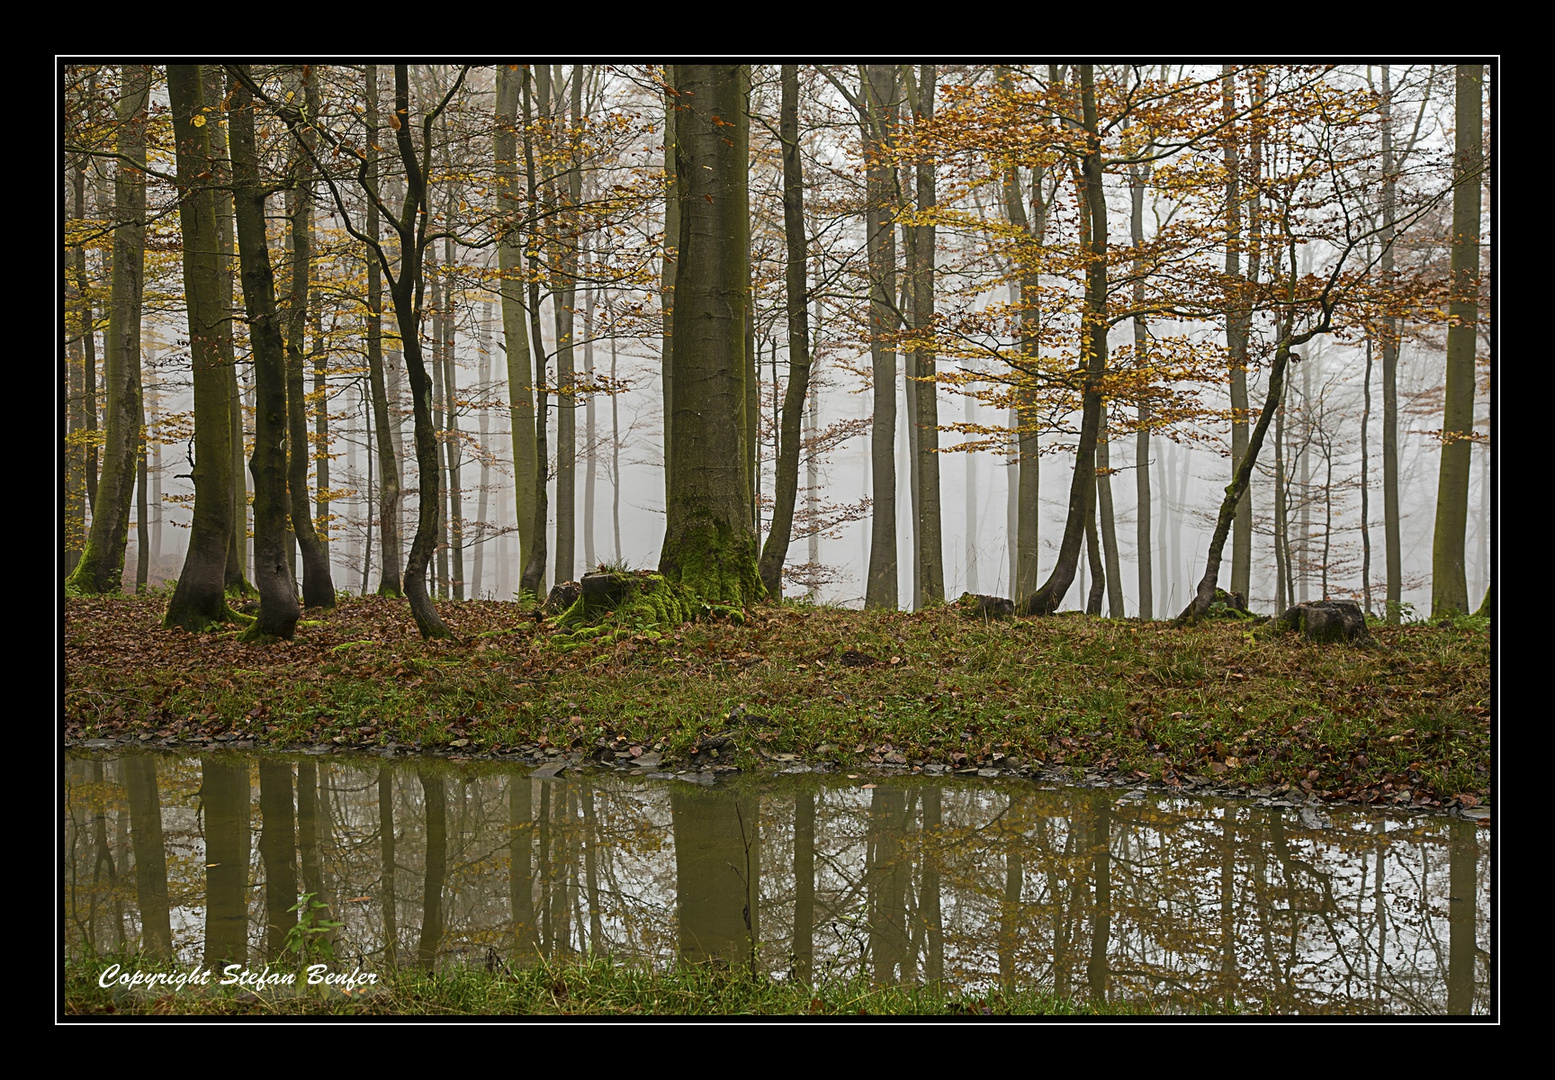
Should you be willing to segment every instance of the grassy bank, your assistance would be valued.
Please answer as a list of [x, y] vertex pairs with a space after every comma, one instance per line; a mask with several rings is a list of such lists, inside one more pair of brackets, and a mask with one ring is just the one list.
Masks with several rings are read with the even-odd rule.
[[[354, 991], [263, 989], [256, 991], [217, 986], [222, 972], [212, 972], [211, 985], [129, 992], [99, 985], [100, 976], [115, 960], [102, 958], [94, 961], [66, 961], [63, 1003], [65, 1015], [276, 1016], [548, 1016], [613, 1017], [652, 1016], [1113, 1016], [1152, 1015], [1156, 1010], [1150, 1002], [1120, 1002], [1096, 1006], [1041, 991], [1019, 989], [969, 996], [940, 987], [874, 986], [865, 981], [823, 981], [811, 986], [795, 980], [780, 981], [707, 965], [656, 972], [595, 957], [516, 968], [459, 969], [431, 974], [409, 968], [381, 973], [369, 989]], [[127, 959], [119, 962], [121, 969], [179, 974], [174, 968]]]
[[334, 611], [308, 612], [294, 642], [265, 646], [238, 643], [236, 630], [195, 635], [162, 628], [160, 598], [93, 598], [66, 601], [64, 735], [67, 745], [104, 737], [149, 746], [207, 747], [233, 742], [276, 748], [321, 744], [572, 761], [654, 750], [667, 764], [784, 768], [796, 760], [854, 770], [973, 769], [1103, 776], [1120, 782], [1294, 788], [1331, 798], [1430, 807], [1485, 799], [1490, 783], [1490, 642], [1484, 621], [1374, 628], [1371, 647], [1311, 646], [1288, 634], [1229, 620], [1185, 627], [1077, 616], [989, 621], [951, 605], [909, 615], [784, 605], [757, 607], [742, 622], [700, 622], [578, 644], [515, 603], [440, 603], [456, 641], [421, 642], [403, 602], [347, 597]]

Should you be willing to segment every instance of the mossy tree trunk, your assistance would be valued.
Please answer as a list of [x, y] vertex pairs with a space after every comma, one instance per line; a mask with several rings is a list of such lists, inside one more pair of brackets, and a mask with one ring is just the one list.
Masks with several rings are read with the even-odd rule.
[[203, 182], [213, 171], [207, 129], [218, 117], [214, 108], [206, 109], [199, 65], [168, 65], [169, 100], [172, 112], [180, 203], [179, 215], [193, 380], [195, 451], [193, 470], [195, 498], [188, 549], [179, 579], [165, 616], [165, 625], [196, 631], [226, 618], [225, 579], [232, 522], [232, 501], [229, 367], [224, 360], [221, 337], [230, 334], [229, 311], [222, 307], [220, 253], [213, 190]]
[[258, 617], [244, 637], [292, 639], [300, 612], [295, 583], [287, 558], [286, 425], [286, 357], [275, 302], [273, 273], [265, 227], [266, 192], [258, 173], [253, 105], [245, 65], [229, 67], [228, 114], [234, 185], [234, 212], [244, 300], [253, 357], [255, 389], [255, 440], [250, 466], [254, 481], [254, 584], [261, 596]]
[[765, 595], [758, 572], [744, 440], [746, 320], [749, 316], [748, 66], [727, 65], [676, 65], [677, 117], [677, 169], [681, 224], [675, 291], [676, 327], [671, 348], [674, 374], [670, 494], [660, 570], [704, 598], [744, 604]]
[[[120, 589], [127, 541], [130, 504], [134, 491], [141, 406], [140, 332], [144, 253], [145, 174], [128, 163], [145, 164], [150, 68], [144, 65], [124, 65], [117, 112], [119, 125], [116, 147], [119, 159], [114, 182], [115, 200], [109, 322], [105, 345], [106, 402], [103, 461], [92, 506], [92, 522], [81, 557], [67, 581], [67, 587], [86, 593], [110, 593]], [[94, 408], [91, 378], [87, 378], [88, 409]], [[87, 461], [89, 486], [94, 462]]]

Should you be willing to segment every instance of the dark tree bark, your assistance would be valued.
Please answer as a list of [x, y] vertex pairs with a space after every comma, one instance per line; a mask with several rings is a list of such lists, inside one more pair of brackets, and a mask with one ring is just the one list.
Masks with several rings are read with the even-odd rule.
[[890, 65], [870, 65], [865, 71], [859, 99], [867, 172], [866, 231], [870, 272], [871, 316], [870, 346], [873, 378], [872, 463], [872, 526], [865, 606], [895, 609], [899, 602], [895, 461], [897, 368], [894, 335], [899, 323], [893, 303], [895, 291], [894, 225], [890, 209], [895, 202], [895, 187], [888, 155], [896, 124], [897, 106], [896, 69]]
[[427, 170], [431, 162], [432, 127], [442, 105], [424, 115], [420, 158], [411, 136], [408, 73], [408, 65], [395, 65], [395, 139], [405, 171], [405, 199], [398, 218], [390, 220], [400, 239], [400, 273], [389, 277], [412, 394], [416, 456], [420, 489], [417, 532], [413, 540], [404, 580], [404, 589], [418, 628], [424, 638], [447, 637], [450, 633], [430, 601], [427, 590], [427, 570], [438, 535], [440, 501], [437, 438], [430, 407], [431, 383], [421, 348], [421, 327], [425, 282], [422, 266], [428, 238]]
[[195, 632], [230, 616], [225, 597], [225, 580], [232, 519], [232, 495], [229, 366], [224, 362], [220, 338], [230, 334], [229, 311], [222, 306], [214, 194], [203, 180], [213, 172], [207, 128], [216, 111], [205, 108], [199, 65], [168, 65], [168, 78], [180, 194], [180, 227], [183, 249], [183, 271], [192, 360], [195, 433], [195, 502], [186, 558], [163, 622]]
[[782, 65], [781, 76], [780, 135], [783, 159], [783, 195], [787, 262], [786, 271], [789, 366], [789, 380], [785, 391], [776, 471], [773, 518], [760, 561], [760, 575], [767, 591], [774, 600], [782, 598], [782, 573], [791, 536], [797, 488], [802, 419], [810, 372], [807, 272], [807, 237], [804, 224], [803, 175], [798, 139], [798, 65]]
[[[227, 331], [220, 336], [222, 360], [227, 372], [231, 442], [232, 523], [225, 574], [225, 587], [228, 593], [252, 593], [252, 587], [247, 579], [248, 551], [248, 503], [245, 471], [243, 413], [230, 322]], [[205, 126], [210, 142], [214, 188], [216, 226], [219, 243], [219, 280], [220, 306], [230, 320], [236, 316], [234, 288], [236, 261], [230, 160], [225, 129], [221, 123], [210, 123]], [[225, 81], [219, 65], [203, 65], [201, 69], [204, 99], [209, 106], [221, 102], [225, 95]]]
[[[376, 253], [370, 250], [366, 259], [367, 295], [367, 360], [379, 475], [378, 513], [382, 568], [377, 596], [401, 597], [403, 557], [400, 523], [401, 486], [396, 426], [390, 419], [382, 342], [382, 270]], [[378, 114], [377, 64], [368, 63], [365, 70], [366, 157], [363, 184], [371, 191], [365, 218], [366, 234], [375, 245], [380, 235], [380, 214], [377, 196], [379, 119]]]
[[218, 971], [229, 962], [246, 963], [248, 956], [248, 925], [249, 871], [252, 850], [251, 789], [249, 763], [209, 756], [201, 759], [200, 799], [205, 831], [205, 888], [206, 892], [204, 965]]
[[[303, 605], [328, 608], [335, 606], [335, 594], [327, 552], [315, 526], [308, 490], [308, 470], [313, 454], [308, 430], [304, 376], [307, 357], [305, 346], [312, 256], [312, 139], [303, 128], [295, 159], [296, 187], [289, 202], [292, 248], [291, 294], [287, 306], [287, 393], [289, 440], [288, 479], [292, 527], [301, 554]], [[304, 64], [301, 95], [308, 103], [309, 115], [316, 115], [318, 104], [317, 84]]]
[[1105, 562], [1106, 586], [1109, 616], [1120, 620], [1125, 614], [1121, 578], [1120, 559], [1116, 536], [1115, 516], [1110, 481], [1110, 440], [1108, 436], [1108, 417], [1104, 403], [1097, 444], [1097, 507], [1102, 548]]
[[275, 304], [273, 274], [265, 228], [265, 191], [258, 174], [253, 105], [246, 65], [229, 66], [228, 112], [234, 183], [234, 211], [245, 307], [253, 356], [255, 384], [255, 445], [249, 464], [254, 480], [254, 584], [261, 595], [257, 621], [243, 634], [244, 640], [292, 639], [299, 613], [295, 581], [287, 559], [286, 422], [285, 348]]
[[[935, 299], [936, 231], [932, 223], [911, 227], [913, 259], [911, 323], [916, 343], [909, 357], [910, 391], [914, 400], [917, 507], [915, 530], [917, 580], [915, 595], [919, 604], [944, 602], [942, 522], [938, 441], [938, 404], [935, 354], [932, 347]], [[906, 71], [915, 127], [932, 120], [936, 77], [935, 65], [922, 65], [914, 82], [910, 68]], [[937, 203], [934, 158], [925, 156], [914, 167], [917, 213], [929, 213]]]
[[1456, 85], [1456, 136], [1449, 317], [1442, 448], [1433, 544], [1432, 589], [1432, 617], [1469, 613], [1465, 553], [1474, 410], [1475, 360], [1478, 317], [1480, 215], [1484, 165], [1482, 103], [1484, 66], [1458, 65]]
[[1089, 222], [1089, 259], [1087, 267], [1083, 319], [1082, 417], [1064, 534], [1053, 569], [1044, 584], [1019, 606], [1025, 614], [1051, 614], [1057, 610], [1076, 574], [1087, 508], [1095, 488], [1095, 451], [1102, 412], [1100, 386], [1107, 362], [1107, 208], [1102, 185], [1102, 164], [1093, 65], [1078, 65], [1082, 109], [1081, 125], [1088, 139], [1080, 165], [1082, 193]]
[[[369, 237], [353, 224], [336, 182], [326, 174], [337, 212], [354, 238], [370, 247], [388, 278], [411, 390], [420, 499], [417, 526], [402, 585], [418, 629], [424, 638], [447, 637], [450, 633], [431, 602], [427, 588], [427, 572], [438, 536], [440, 489], [436, 427], [431, 412], [431, 382], [421, 344], [422, 309], [425, 296], [424, 260], [427, 246], [438, 237], [429, 233], [428, 176], [432, 161], [433, 129], [438, 117], [461, 87], [467, 67], [462, 69], [444, 95], [421, 118], [420, 150], [410, 129], [410, 98], [408, 65], [395, 65], [395, 108], [390, 120], [404, 173], [403, 200], [397, 213], [378, 202], [398, 238], [398, 259], [393, 259], [376, 238]], [[295, 136], [302, 130], [304, 119], [294, 106], [265, 99]], [[378, 193], [367, 183], [368, 161], [365, 153], [352, 150], [360, 162], [355, 180], [370, 200], [378, 201]], [[262, 89], [247, 79], [248, 89], [263, 97]], [[346, 149], [337, 140], [331, 144]]]
[[157, 757], [149, 754], [127, 755], [122, 761], [135, 863], [135, 884], [142, 925], [142, 951], [152, 957], [167, 959], [172, 953], [166, 850], [164, 846], [157, 775]]
[[[533, 225], [529, 246], [529, 309], [530, 331], [534, 352], [534, 384], [537, 392], [535, 422], [536, 447], [535, 458], [535, 488], [531, 529], [531, 553], [522, 570], [520, 591], [529, 593], [539, 602], [544, 601], [547, 560], [548, 468], [546, 360], [540, 317], [540, 246], [539, 225]], [[523, 147], [525, 158], [529, 204], [532, 210], [538, 207], [538, 186], [531, 129], [532, 106], [529, 72], [526, 68], [522, 86], [524, 132]]]

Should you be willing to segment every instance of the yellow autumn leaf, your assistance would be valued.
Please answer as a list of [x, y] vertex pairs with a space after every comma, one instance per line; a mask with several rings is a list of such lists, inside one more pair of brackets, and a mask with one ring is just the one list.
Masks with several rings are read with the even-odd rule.
[[191, 118], [190, 124], [197, 128], [205, 126], [206, 118], [204, 115], [196, 115]]

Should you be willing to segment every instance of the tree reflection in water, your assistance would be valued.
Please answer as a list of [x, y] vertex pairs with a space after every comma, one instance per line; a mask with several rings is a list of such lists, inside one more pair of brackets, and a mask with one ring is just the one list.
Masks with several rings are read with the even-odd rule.
[[[1331, 822], [1259, 805], [1002, 781], [858, 780], [819, 775], [703, 786], [605, 772], [538, 780], [519, 770], [469, 763], [327, 763], [229, 755], [67, 759], [65, 814], [66, 947], [76, 953], [118, 946], [168, 952], [181, 964], [274, 958], [301, 884], [324, 897], [339, 927], [335, 955], [371, 966], [515, 963], [586, 950], [655, 964], [709, 960], [789, 978], [862, 975], [877, 981], [943, 982], [971, 993], [1012, 986], [1151, 1004], [1157, 1010], [1237, 1007], [1274, 1013], [1483, 1014], [1490, 1010], [1489, 835], [1466, 821], [1330, 809]], [[152, 855], [158, 827], [164, 858]]]

